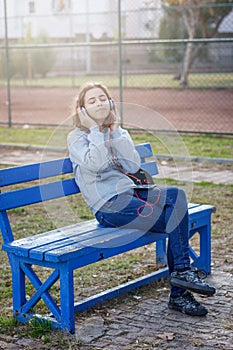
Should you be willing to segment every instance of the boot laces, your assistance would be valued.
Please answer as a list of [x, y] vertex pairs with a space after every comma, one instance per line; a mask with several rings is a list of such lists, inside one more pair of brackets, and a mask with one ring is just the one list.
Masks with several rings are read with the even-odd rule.
[[192, 271], [202, 280], [205, 280], [207, 278], [207, 274], [205, 270], [200, 269], [196, 267], [192, 267], [191, 270]]

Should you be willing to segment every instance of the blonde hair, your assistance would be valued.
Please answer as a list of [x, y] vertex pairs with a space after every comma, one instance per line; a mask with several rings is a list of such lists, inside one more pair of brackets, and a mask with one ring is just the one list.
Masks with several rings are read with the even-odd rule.
[[73, 110], [71, 115], [73, 119], [73, 123], [74, 127], [82, 128], [82, 127], [78, 113], [78, 109], [84, 107], [85, 107], [84, 101], [85, 103], [85, 98], [86, 92], [96, 87], [102, 89], [102, 90], [106, 95], [108, 98], [109, 99], [111, 98], [108, 90], [106, 86], [105, 87], [102, 83], [96, 82], [88, 82], [81, 86], [77, 96], [75, 97], [73, 105]]

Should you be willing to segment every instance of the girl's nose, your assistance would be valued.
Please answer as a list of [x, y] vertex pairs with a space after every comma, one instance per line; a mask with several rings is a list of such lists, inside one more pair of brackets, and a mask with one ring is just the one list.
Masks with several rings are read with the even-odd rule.
[[97, 99], [97, 103], [98, 107], [100, 105], [102, 105], [102, 101], [99, 99]]

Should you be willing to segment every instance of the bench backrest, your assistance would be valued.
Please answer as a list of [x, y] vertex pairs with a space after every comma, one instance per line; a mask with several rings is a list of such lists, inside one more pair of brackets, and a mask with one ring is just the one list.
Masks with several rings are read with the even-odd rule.
[[[60, 159], [33, 164], [26, 165], [3, 169], [0, 170], [0, 189], [7, 186], [16, 185], [23, 183], [31, 182], [37, 180], [38, 184], [27, 187], [12, 189], [4, 188], [2, 192], [0, 190], [0, 227], [2, 231], [4, 241], [7, 242], [14, 240], [6, 212], [7, 210], [44, 201], [71, 195], [80, 192], [79, 188], [76, 183], [73, 176], [68, 178], [64, 175], [73, 174], [72, 164], [69, 158]], [[141, 167], [147, 171], [152, 176], [158, 173], [157, 165], [152, 152], [151, 146], [149, 143], [146, 143], [135, 146], [141, 158]]]

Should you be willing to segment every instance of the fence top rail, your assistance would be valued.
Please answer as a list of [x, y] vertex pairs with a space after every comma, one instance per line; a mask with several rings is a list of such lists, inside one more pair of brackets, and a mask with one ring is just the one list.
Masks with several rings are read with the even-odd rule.
[[[149, 39], [143, 40], [145, 39], [139, 40], [123, 40], [120, 45], [135, 45], [142, 44], [140, 45], [149, 44], [167, 44], [174, 43], [178, 44], [191, 43], [233, 43], [233, 37], [229, 37], [225, 38], [211, 38], [205, 39], [207, 38], [184, 39]], [[117, 46], [119, 45], [118, 41], [104, 41], [100, 42], [78, 42], [66, 43], [68, 42], [60, 43], [53, 43], [29, 44], [23, 45], [25, 44], [9, 44], [7, 49], [21, 49], [52, 48], [75, 47], [98, 46]], [[0, 49], [5, 49], [6, 45], [0, 45]]]

